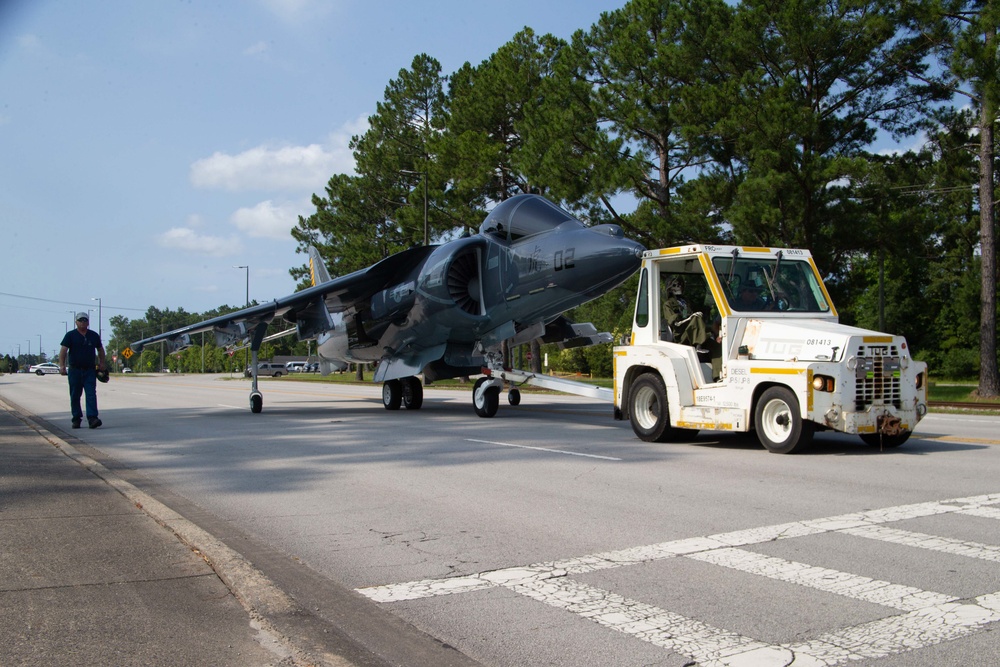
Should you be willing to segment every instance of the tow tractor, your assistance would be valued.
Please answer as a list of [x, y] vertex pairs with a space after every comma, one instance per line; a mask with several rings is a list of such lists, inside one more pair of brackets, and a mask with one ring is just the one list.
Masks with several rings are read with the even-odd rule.
[[629, 420], [636, 435], [645, 442], [685, 441], [701, 430], [740, 432], [755, 431], [760, 443], [772, 453], [791, 453], [807, 445], [818, 429], [859, 435], [866, 444], [881, 447], [901, 446], [927, 411], [927, 364], [913, 359], [904, 337], [843, 325], [809, 250], [717, 245], [687, 245], [644, 252], [630, 340], [614, 348], [614, 418]]

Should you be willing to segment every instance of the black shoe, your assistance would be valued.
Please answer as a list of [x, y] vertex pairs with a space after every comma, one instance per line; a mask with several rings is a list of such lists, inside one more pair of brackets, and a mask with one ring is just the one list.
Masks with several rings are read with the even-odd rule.
[[77, 429], [81, 428], [81, 421], [79, 420], [73, 420], [72, 423], [72, 427], [73, 429]]
[[99, 427], [102, 425], [102, 421], [100, 419], [95, 417], [95, 418], [88, 418], [89, 428], [94, 429]]

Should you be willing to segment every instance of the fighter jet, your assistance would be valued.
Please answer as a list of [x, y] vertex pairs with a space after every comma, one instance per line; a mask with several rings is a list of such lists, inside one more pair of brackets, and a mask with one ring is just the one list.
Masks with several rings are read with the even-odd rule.
[[[248, 342], [252, 355], [251, 412], [260, 413], [264, 404], [257, 380], [257, 355], [270, 322], [279, 317], [293, 324], [298, 340], [316, 340], [321, 371], [325, 374], [347, 362], [377, 363], [374, 381], [383, 383], [383, 404], [386, 409], [420, 409], [423, 399], [421, 372], [425, 381], [482, 374], [473, 387], [473, 406], [480, 417], [493, 417], [498, 409], [503, 373], [502, 342], [517, 345], [537, 338], [569, 347], [610, 341], [610, 334], [599, 334], [591, 324], [573, 324], [560, 314], [601, 295], [624, 281], [639, 268], [643, 246], [626, 238], [618, 225], [604, 224], [589, 227], [557, 205], [538, 195], [517, 195], [498, 204], [482, 222], [478, 233], [441, 244], [410, 248], [351, 274], [331, 279], [317, 249], [309, 247], [312, 286], [279, 299], [138, 341], [130, 345], [133, 351], [163, 340], [171, 353], [191, 345], [191, 334], [213, 331], [219, 346]], [[513, 388], [507, 398], [512, 405], [520, 401]]]

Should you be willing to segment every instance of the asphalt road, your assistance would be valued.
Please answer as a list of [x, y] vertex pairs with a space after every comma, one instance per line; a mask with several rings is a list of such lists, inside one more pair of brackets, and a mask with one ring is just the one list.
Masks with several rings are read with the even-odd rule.
[[502, 400], [498, 417], [484, 421], [473, 414], [470, 391], [427, 390], [422, 411], [384, 411], [378, 386], [338, 386], [263, 379], [264, 412], [254, 416], [247, 407], [248, 381], [217, 376], [118, 376], [99, 388], [102, 429], [70, 431], [66, 381], [58, 376], [0, 376], [0, 397], [78, 439], [133, 481], [244, 555], [305, 607], [390, 656], [406, 656], [406, 645], [394, 646], [378, 619], [399, 618], [484, 665], [876, 665], [995, 665], [1000, 646], [1000, 418], [931, 414], [902, 448], [882, 452], [845, 435], [819, 434], [810, 450], [792, 457], [767, 454], [752, 437], [702, 434], [690, 443], [662, 445], [640, 442], [626, 423], [611, 420], [611, 406], [573, 397], [527, 394], [515, 409]]

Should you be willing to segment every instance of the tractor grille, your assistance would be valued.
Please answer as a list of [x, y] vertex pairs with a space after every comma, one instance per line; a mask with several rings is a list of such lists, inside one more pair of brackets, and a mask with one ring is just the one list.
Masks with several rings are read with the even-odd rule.
[[858, 351], [856, 371], [856, 390], [855, 405], [856, 411], [864, 411], [874, 405], [890, 405], [901, 408], [901, 372], [899, 351], [894, 344], [864, 346]]

